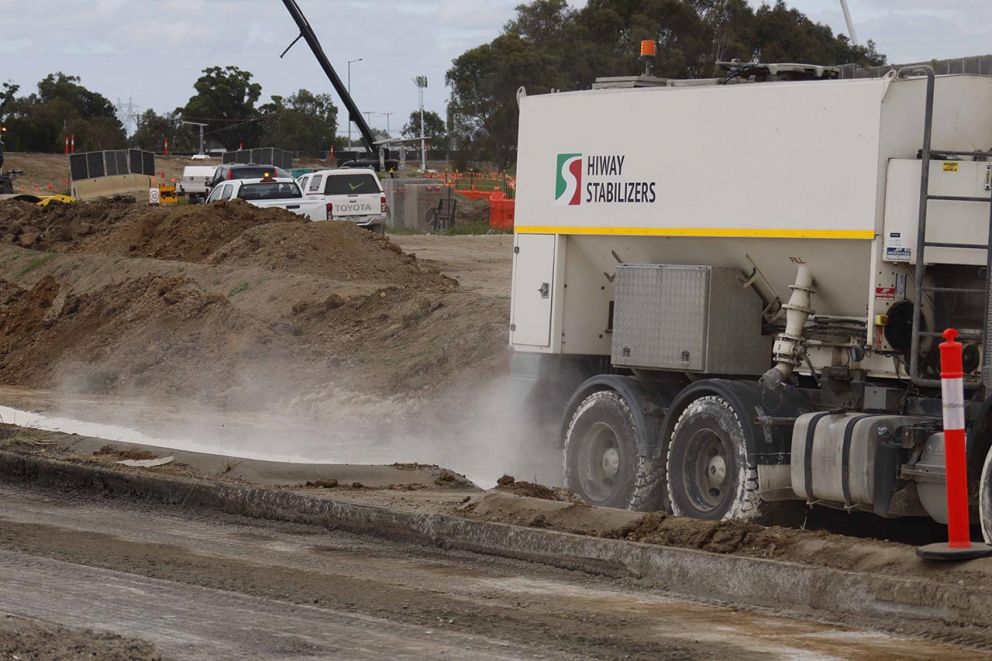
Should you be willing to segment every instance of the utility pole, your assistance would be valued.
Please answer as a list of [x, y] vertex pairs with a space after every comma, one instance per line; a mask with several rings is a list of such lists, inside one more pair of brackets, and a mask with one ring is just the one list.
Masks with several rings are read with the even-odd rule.
[[[351, 64], [358, 62], [362, 62], [364, 58], [358, 58], [354, 60], [349, 60], [347, 64], [347, 87], [348, 95], [351, 96]], [[349, 112], [348, 131], [348, 146], [349, 152], [352, 148], [352, 137], [351, 139], [352, 118]]]
[[205, 155], [204, 129], [208, 124], [204, 123], [189, 121], [184, 120], [180, 119], [181, 124], [192, 125], [199, 127], [199, 148], [198, 155]]
[[846, 0], [840, 0], [840, 2], [848, 30], [852, 45], [858, 46], [858, 40], [855, 31], [852, 18]]
[[390, 124], [390, 116], [396, 112], [384, 112], [379, 114], [383, 114], [386, 118], [387, 130], [386, 128], [387, 137], [391, 137]]
[[421, 171], [426, 173], [426, 140], [424, 118], [424, 90], [428, 85], [428, 81], [427, 77], [423, 75], [419, 75], [414, 80], [419, 92], [419, 102], [421, 137]]

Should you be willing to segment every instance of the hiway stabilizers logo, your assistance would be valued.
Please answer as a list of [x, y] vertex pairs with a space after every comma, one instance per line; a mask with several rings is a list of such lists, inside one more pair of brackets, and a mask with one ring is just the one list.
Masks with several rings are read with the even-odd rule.
[[576, 153], [561, 153], [557, 157], [555, 201], [557, 205], [568, 206], [577, 206], [581, 204], [652, 203], [656, 202], [656, 183], [652, 181], [631, 181], [625, 180], [626, 155], [606, 155], [586, 156]]
[[582, 164], [582, 154], [559, 154], [557, 158], [556, 196], [556, 204], [566, 206], [579, 205], [581, 200]]

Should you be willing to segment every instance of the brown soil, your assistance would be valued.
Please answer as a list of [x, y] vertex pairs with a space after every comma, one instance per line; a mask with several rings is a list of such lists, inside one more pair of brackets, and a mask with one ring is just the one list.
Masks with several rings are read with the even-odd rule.
[[440, 276], [436, 268], [421, 265], [414, 256], [404, 254], [401, 248], [388, 239], [348, 223], [281, 223], [257, 226], [240, 233], [236, 238], [219, 248], [206, 259], [206, 263], [258, 267], [271, 270], [309, 274], [341, 281], [365, 281], [425, 286], [429, 288], [456, 284], [454, 280]]
[[813, 536], [826, 534], [776, 527], [767, 527], [735, 521], [721, 521], [717, 522], [688, 519], [666, 515], [663, 511], [645, 514], [638, 520], [604, 536], [632, 541], [695, 549], [718, 553], [730, 553], [769, 558], [787, 556], [796, 543], [806, 535]]
[[550, 487], [525, 481], [517, 481], [513, 476], [503, 475], [497, 482], [496, 490], [512, 493], [519, 496], [562, 502], [579, 502], [579, 497], [569, 489], [562, 487]]
[[93, 658], [125, 661], [156, 660], [161, 658], [154, 646], [147, 642], [107, 633], [102, 633], [86, 630], [74, 630], [41, 621], [8, 615], [0, 615], [0, 658], [32, 660], [51, 659], [76, 659]]
[[0, 240], [36, 250], [65, 252], [74, 251], [188, 261], [202, 261], [218, 248], [231, 241], [250, 228], [269, 223], [292, 223], [300, 226], [305, 222], [301, 217], [282, 209], [261, 209], [240, 201], [225, 202], [209, 205], [187, 205], [150, 207], [125, 196], [94, 201], [41, 207], [22, 202], [0, 203]]
[[121, 449], [108, 444], [102, 447], [94, 453], [94, 456], [103, 457], [112, 457], [116, 459], [135, 460], [145, 460], [158, 458], [156, 454], [147, 450]]
[[[118, 199], [43, 208], [21, 203], [0, 203], [0, 242], [54, 252], [7, 258], [9, 281], [0, 280], [0, 383], [46, 388], [61, 387], [76, 392], [192, 397], [210, 403], [281, 406], [348, 394], [416, 399], [452, 387], [453, 382], [498, 372], [504, 368], [506, 300], [458, 292], [458, 283], [387, 240], [348, 223], [309, 223], [284, 210], [255, 208], [242, 202], [156, 208]], [[81, 263], [56, 260], [60, 252], [113, 262], [80, 268]], [[268, 279], [287, 283], [266, 286], [268, 294], [247, 294]], [[183, 273], [183, 264], [203, 263], [198, 272]], [[155, 264], [179, 264], [165, 275]], [[292, 302], [278, 305], [287, 294]]]

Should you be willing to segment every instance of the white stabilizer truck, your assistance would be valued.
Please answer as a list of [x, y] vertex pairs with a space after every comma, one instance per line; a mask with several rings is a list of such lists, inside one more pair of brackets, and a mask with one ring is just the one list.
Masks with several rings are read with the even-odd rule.
[[992, 537], [992, 425], [989, 263], [992, 156], [992, 76], [934, 74], [923, 66], [874, 78], [839, 80], [829, 68], [772, 65], [768, 82], [674, 81], [648, 77], [603, 79], [590, 90], [529, 96], [518, 93], [520, 121], [511, 325], [513, 374], [539, 412], [559, 420], [565, 484], [593, 504], [639, 510], [667, 509], [679, 515], [710, 519], [771, 519], [788, 508], [804, 504], [870, 512], [885, 517], [927, 517], [946, 522], [938, 351], [939, 331], [958, 327], [964, 347], [970, 497], [987, 539]]

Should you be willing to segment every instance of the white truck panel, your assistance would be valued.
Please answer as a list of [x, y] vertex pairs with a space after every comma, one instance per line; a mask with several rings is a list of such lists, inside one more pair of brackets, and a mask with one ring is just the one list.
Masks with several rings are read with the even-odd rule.
[[[918, 219], [921, 160], [892, 159], [889, 164], [884, 230], [884, 244], [883, 261], [915, 264], [917, 260], [916, 250]], [[927, 239], [931, 241], [977, 244], [986, 244], [989, 237], [990, 204], [972, 202], [931, 200], [928, 207]], [[931, 161], [929, 191], [934, 195], [941, 195], [989, 198], [992, 179], [992, 164], [984, 162]], [[928, 264], [938, 263], [984, 265], [986, 261], [985, 251], [980, 250], [931, 247], [926, 249], [926, 260]]]
[[[882, 261], [887, 198], [886, 181], [890, 159], [914, 159], [922, 144], [925, 80], [881, 79], [769, 83], [717, 86], [596, 90], [520, 98], [516, 231], [519, 239], [531, 233], [559, 235], [550, 346], [538, 348], [510, 339], [521, 350], [609, 356], [612, 347], [606, 312], [613, 297], [612, 275], [617, 264], [703, 264], [735, 267], [748, 274], [756, 265], [784, 301], [799, 264], [805, 264], [815, 277], [813, 306], [818, 315], [871, 319], [888, 308], [892, 289], [906, 265]], [[933, 148], [951, 150], [988, 149], [992, 144], [992, 116], [978, 110], [992, 105], [992, 76], [937, 76]], [[917, 181], [890, 195], [909, 196], [896, 204], [915, 205], [919, 192]], [[515, 278], [513, 300], [531, 293]], [[877, 329], [869, 329], [868, 345], [878, 344]], [[612, 199], [598, 193], [612, 183]], [[524, 323], [518, 310], [513, 322]], [[940, 204], [931, 209], [939, 217]]]
[[513, 299], [511, 314], [511, 344], [535, 347], [549, 347], [551, 343], [551, 327], [553, 296], [556, 288], [555, 275], [556, 236], [552, 235], [529, 235], [516, 237], [514, 248], [513, 267], [513, 287], [517, 294]]
[[[828, 237], [870, 239], [874, 236], [880, 105], [889, 80], [870, 80], [587, 91], [522, 98], [518, 162], [517, 221], [521, 234], [553, 227], [556, 232], [680, 236]], [[580, 198], [573, 200], [574, 177], [559, 172], [558, 157], [573, 154], [581, 157]], [[634, 202], [602, 201], [596, 195], [599, 184], [635, 186], [622, 194]], [[637, 199], [643, 184], [654, 184], [646, 199]], [[565, 194], [574, 204], [565, 203], [558, 194], [563, 178], [566, 182]], [[604, 156], [607, 174], [600, 171]]]

